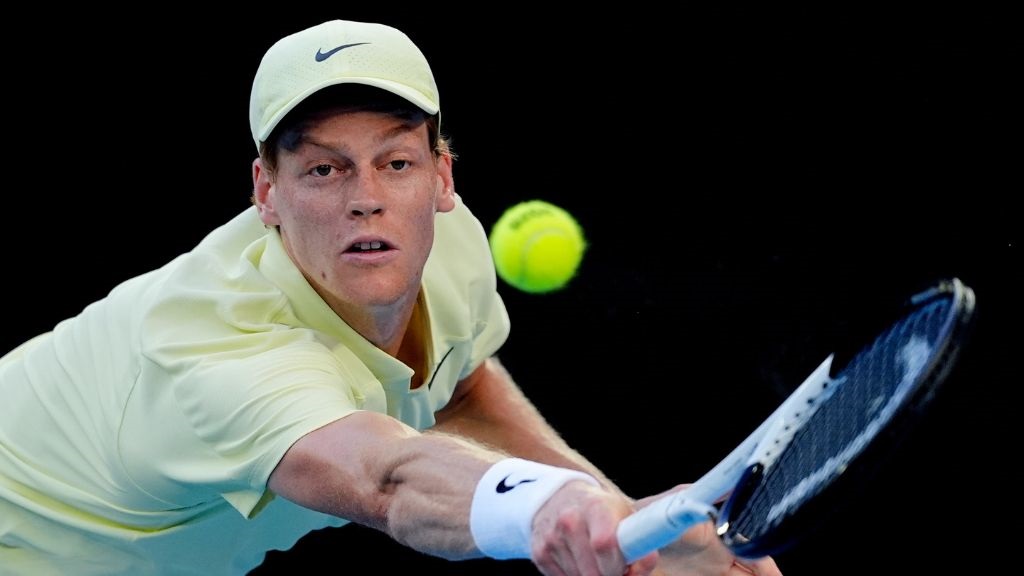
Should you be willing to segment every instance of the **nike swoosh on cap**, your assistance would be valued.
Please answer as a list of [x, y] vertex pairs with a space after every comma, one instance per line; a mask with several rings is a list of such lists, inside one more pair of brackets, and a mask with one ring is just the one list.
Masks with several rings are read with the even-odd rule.
[[343, 44], [332, 49], [323, 53], [319, 47], [315, 57], [316, 62], [322, 62], [341, 50], [355, 46], [369, 44], [369, 42], [361, 42], [359, 43]]

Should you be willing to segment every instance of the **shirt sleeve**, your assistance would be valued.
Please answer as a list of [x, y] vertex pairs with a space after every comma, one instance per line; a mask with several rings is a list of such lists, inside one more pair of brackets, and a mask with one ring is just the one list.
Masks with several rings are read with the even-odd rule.
[[[195, 365], [173, 363], [150, 364], [144, 378], [145, 389], [140, 391], [125, 424], [136, 437], [124, 441], [147, 453], [126, 450], [132, 475], [140, 485], [157, 498], [178, 505], [190, 505], [188, 498], [203, 498], [194, 491], [199, 485], [208, 497], [221, 496], [247, 517], [257, 513], [270, 475], [287, 450], [302, 436], [362, 408], [366, 383], [352, 373], [307, 330], [297, 329], [238, 336], [244, 343], [204, 343], [209, 349]], [[146, 418], [160, 418], [161, 427], [146, 426]]]

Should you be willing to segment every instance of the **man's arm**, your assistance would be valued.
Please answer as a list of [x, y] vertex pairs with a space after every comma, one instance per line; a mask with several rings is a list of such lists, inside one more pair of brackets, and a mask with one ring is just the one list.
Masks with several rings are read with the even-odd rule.
[[[426, 553], [451, 559], [480, 557], [470, 526], [474, 495], [481, 478], [497, 462], [507, 459], [507, 455], [443, 432], [420, 433], [390, 417], [372, 412], [356, 412], [303, 436], [288, 451], [269, 478], [269, 489], [302, 506], [334, 515], [381, 530], [399, 542]], [[583, 481], [571, 480], [560, 487], [537, 511], [532, 524], [528, 524], [530, 553], [539, 569], [546, 574], [623, 574], [627, 569], [614, 537], [618, 521], [632, 510], [629, 502], [616, 494]], [[653, 568], [656, 554], [632, 565], [628, 574], [648, 574]], [[492, 520], [500, 527], [505, 518], [497, 517]]]
[[[424, 435], [388, 416], [371, 412], [356, 412], [304, 436], [291, 447], [271, 475], [268, 484], [270, 490], [298, 504], [384, 531], [400, 542], [449, 558], [465, 558], [479, 555], [469, 533], [469, 512], [475, 485], [486, 470], [503, 456], [464, 440], [441, 434]], [[429, 520], [431, 530], [417, 535], [416, 519]]]
[[[593, 465], [564, 441], [520, 390], [508, 373], [495, 357], [483, 363], [459, 384], [450, 403], [438, 413], [435, 429], [470, 438], [518, 456], [554, 465], [583, 471], [595, 477], [609, 490], [629, 499]], [[772, 558], [738, 562], [719, 540], [710, 523], [690, 530], [677, 542], [663, 550], [659, 556], [661, 561], [655, 574], [661, 576], [680, 574], [754, 574], [760, 576], [781, 576]], [[537, 514], [536, 526], [549, 525], [556, 521], [545, 517], [546, 508]], [[640, 508], [658, 497], [652, 496], [635, 503]]]

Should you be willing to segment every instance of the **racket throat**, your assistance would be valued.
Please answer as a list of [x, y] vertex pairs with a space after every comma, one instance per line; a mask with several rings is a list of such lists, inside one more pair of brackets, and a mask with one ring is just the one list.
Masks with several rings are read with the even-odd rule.
[[716, 530], [718, 534], [729, 547], [748, 541], [742, 534], [730, 529], [730, 519], [738, 517], [746, 507], [755, 491], [763, 480], [766, 467], [760, 463], [754, 463], [745, 470], [731, 495], [722, 508], [721, 513], [722, 520], [719, 524], [716, 519]]

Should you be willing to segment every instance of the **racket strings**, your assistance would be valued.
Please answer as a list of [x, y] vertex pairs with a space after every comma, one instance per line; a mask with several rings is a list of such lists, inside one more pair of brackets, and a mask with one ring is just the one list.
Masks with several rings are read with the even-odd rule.
[[952, 300], [942, 297], [916, 309], [886, 331], [869, 346], [855, 355], [830, 384], [836, 388], [800, 428], [774, 464], [765, 469], [762, 477], [740, 510], [731, 511], [729, 522], [732, 538], [742, 541], [757, 539], [770, 531], [837, 478], [894, 416], [919, 383], [949, 324]]

